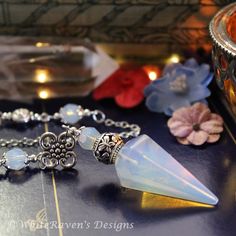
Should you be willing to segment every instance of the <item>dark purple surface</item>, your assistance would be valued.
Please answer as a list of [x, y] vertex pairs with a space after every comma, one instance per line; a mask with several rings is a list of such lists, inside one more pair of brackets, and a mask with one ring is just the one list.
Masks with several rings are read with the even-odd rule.
[[[0, 204], [1, 208], [0, 215], [1, 222], [0, 227], [0, 235], [60, 235], [99, 235], [103, 236], [118, 235], [143, 235], [156, 236], [183, 235], [202, 236], [235, 235], [236, 229], [236, 175], [235, 144], [229, 133], [225, 130], [220, 141], [216, 144], [197, 147], [179, 145], [169, 133], [166, 124], [167, 119], [164, 115], [151, 113], [143, 105], [132, 110], [123, 110], [116, 107], [113, 102], [97, 103], [88, 98], [61, 99], [38, 102], [27, 106], [35, 111], [45, 110], [50, 113], [58, 111], [59, 107], [69, 102], [73, 102], [92, 109], [100, 109], [106, 113], [107, 117], [117, 120], [126, 120], [130, 122], [139, 124], [142, 128], [142, 132], [150, 136], [170, 153], [189, 170], [204, 184], [219, 197], [219, 205], [214, 208], [207, 208], [197, 204], [177, 200], [153, 195], [144, 194], [138, 191], [120, 189], [114, 166], [104, 165], [96, 162], [90, 152], [75, 148], [79, 155], [79, 160], [75, 169], [70, 171], [54, 172], [41, 172], [37, 170], [27, 170], [25, 174], [8, 173], [6, 176], [2, 170], [0, 193]], [[34, 137], [43, 132], [45, 128], [43, 125], [36, 125], [29, 128], [8, 126], [1, 129], [1, 137], [8, 138], [26, 136]], [[64, 229], [36, 229], [22, 226], [22, 222], [30, 220], [44, 219], [54, 226], [57, 220], [64, 224]], [[93, 223], [97, 221], [103, 221], [118, 226], [123, 222], [126, 227], [116, 233], [115, 226], [110, 229], [95, 229]], [[1, 102], [0, 110], [7, 111], [26, 105], [12, 102]], [[81, 121], [81, 124], [95, 126], [101, 133], [111, 129], [88, 121]], [[49, 130], [58, 133], [62, 130], [56, 123], [49, 123]], [[42, 213], [37, 215], [43, 208], [47, 209]], [[74, 222], [74, 227], [79, 227], [75, 230], [71, 227]], [[31, 148], [30, 151], [35, 152], [37, 149]], [[127, 229], [127, 222], [131, 229]]]

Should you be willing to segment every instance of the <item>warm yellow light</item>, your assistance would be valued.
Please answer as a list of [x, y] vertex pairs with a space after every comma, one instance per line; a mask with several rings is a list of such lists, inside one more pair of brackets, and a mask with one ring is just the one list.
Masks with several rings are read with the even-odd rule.
[[141, 207], [144, 209], [163, 209], [161, 210], [170, 209], [174, 209], [183, 208], [181, 209], [188, 208], [203, 208], [201, 207], [209, 208], [213, 208], [214, 206], [196, 202], [190, 201], [174, 198], [169, 197], [160, 195], [153, 194], [145, 192], [143, 192], [141, 202]]
[[223, 160], [223, 164], [225, 168], [228, 168], [230, 166], [230, 162], [231, 162], [229, 158], [226, 158]]
[[39, 90], [38, 95], [41, 99], [47, 99], [48, 98], [50, 94], [48, 90], [44, 89], [46, 90]]
[[29, 61], [30, 63], [34, 63], [36, 60], [34, 58], [30, 58]]
[[65, 113], [69, 116], [75, 115], [74, 114], [74, 112], [72, 111], [68, 111]]
[[160, 70], [157, 66], [153, 65], [146, 65], [141, 68], [145, 71], [145, 72], [150, 80], [153, 81], [159, 78], [160, 76]]
[[171, 56], [168, 60], [167, 58], [167, 63], [176, 63], [180, 62], [180, 56], [176, 54], [175, 54], [171, 55]]
[[35, 74], [35, 80], [40, 83], [44, 83], [48, 81], [49, 79], [49, 71], [45, 69], [36, 69]]
[[155, 71], [151, 71], [148, 73], [149, 79], [153, 81], [157, 79], [157, 73]]
[[39, 42], [38, 42], [34, 45], [37, 47], [44, 47], [49, 46], [49, 43]]

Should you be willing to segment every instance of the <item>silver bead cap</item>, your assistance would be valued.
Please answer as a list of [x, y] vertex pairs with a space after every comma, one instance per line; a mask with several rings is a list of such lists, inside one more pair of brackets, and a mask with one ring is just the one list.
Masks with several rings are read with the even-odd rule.
[[118, 134], [112, 133], [104, 133], [95, 141], [93, 149], [93, 153], [95, 157], [98, 161], [103, 163], [106, 164], [114, 164], [118, 153], [124, 144], [123, 140], [121, 138]]

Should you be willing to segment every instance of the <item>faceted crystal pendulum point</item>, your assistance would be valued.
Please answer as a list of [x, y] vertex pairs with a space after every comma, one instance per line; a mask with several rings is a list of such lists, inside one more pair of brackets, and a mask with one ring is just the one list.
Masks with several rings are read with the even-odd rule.
[[119, 152], [115, 163], [115, 167], [122, 186], [129, 188], [173, 197], [212, 205], [216, 205], [219, 199], [199, 181], [188, 171], [169, 154], [155, 142], [151, 138], [146, 135], [142, 135], [131, 140], [124, 145]]
[[142, 191], [188, 200], [212, 205], [216, 205], [219, 199], [199, 181], [188, 171], [168, 153], [149, 137], [146, 135], [142, 135], [129, 141], [125, 145], [116, 134], [108, 133], [101, 134], [94, 128], [88, 127], [83, 129], [82, 128], [78, 141], [82, 148], [89, 150], [93, 150], [95, 158], [99, 161], [106, 164], [113, 164], [115, 160], [115, 166], [121, 185], [125, 187]]

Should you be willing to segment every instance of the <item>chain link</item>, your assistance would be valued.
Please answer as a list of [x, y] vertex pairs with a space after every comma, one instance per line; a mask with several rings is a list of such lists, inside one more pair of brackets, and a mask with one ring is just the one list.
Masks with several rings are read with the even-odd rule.
[[28, 138], [24, 137], [23, 139], [9, 139], [11, 140], [4, 139], [0, 139], [0, 147], [15, 147], [19, 146], [24, 147], [29, 147], [38, 146], [39, 138], [39, 137], [35, 139]]
[[130, 124], [126, 121], [115, 121], [106, 117], [106, 116], [102, 111], [98, 110], [95, 110], [91, 112], [92, 117], [95, 122], [101, 124], [99, 123], [103, 123], [108, 127], [113, 126], [119, 128], [125, 129], [129, 129], [129, 131], [124, 131], [118, 134], [122, 137], [125, 138], [133, 137], [137, 137], [140, 133], [141, 129], [137, 124]]

